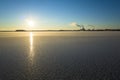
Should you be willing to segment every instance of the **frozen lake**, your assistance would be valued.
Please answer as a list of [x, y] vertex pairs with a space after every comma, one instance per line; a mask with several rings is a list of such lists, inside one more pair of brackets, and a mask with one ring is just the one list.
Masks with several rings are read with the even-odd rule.
[[84, 32], [80, 31], [82, 32], [0, 32], [0, 80], [119, 80], [120, 78], [119, 73], [120, 75], [120, 32], [105, 31], [101, 32], [102, 31], [96, 32]]

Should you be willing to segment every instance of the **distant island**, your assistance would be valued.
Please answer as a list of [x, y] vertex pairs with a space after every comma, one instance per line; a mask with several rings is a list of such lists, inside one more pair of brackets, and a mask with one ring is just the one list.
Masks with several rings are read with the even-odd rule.
[[16, 32], [22, 32], [27, 30], [16, 30]]

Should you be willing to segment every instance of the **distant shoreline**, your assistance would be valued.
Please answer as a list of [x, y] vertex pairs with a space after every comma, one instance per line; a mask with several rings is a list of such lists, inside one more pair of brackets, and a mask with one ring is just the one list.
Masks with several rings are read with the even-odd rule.
[[120, 29], [101, 29], [91, 30], [87, 29], [89, 30], [1, 30], [0, 32], [47, 32], [45, 31], [50, 32], [57, 32], [55, 31], [59, 32], [70, 31], [78, 31], [76, 32], [81, 31], [92, 31], [90, 32], [99, 31], [120, 31]]
[[[70, 32], [68, 31], [73, 32], [100, 32], [100, 31], [104, 32], [108, 32], [109, 31], [104, 31], [106, 30], [102, 31], [103, 30], [96, 31], [98, 30], [91, 31], [85, 30], [87, 31], [72, 31], [72, 30], [60, 31], [55, 30], [53, 31], [0, 31], [1, 32]], [[110, 31], [113, 32], [120, 31], [120, 30], [113, 30], [115, 31]]]

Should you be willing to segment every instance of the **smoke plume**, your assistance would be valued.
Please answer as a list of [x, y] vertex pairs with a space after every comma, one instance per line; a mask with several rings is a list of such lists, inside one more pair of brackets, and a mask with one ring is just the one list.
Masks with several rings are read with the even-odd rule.
[[79, 28], [84, 27], [84, 25], [80, 25], [75, 22], [73, 22], [69, 25], [76, 27], [81, 27]]

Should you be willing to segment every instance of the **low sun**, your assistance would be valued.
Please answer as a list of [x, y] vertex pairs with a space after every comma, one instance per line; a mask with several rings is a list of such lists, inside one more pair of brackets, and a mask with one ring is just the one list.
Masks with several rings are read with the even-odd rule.
[[33, 27], [35, 24], [33, 20], [27, 20], [27, 22], [28, 26]]
[[35, 25], [35, 21], [33, 19], [29, 18], [24, 21], [26, 21], [26, 25], [29, 27], [34, 27]]

